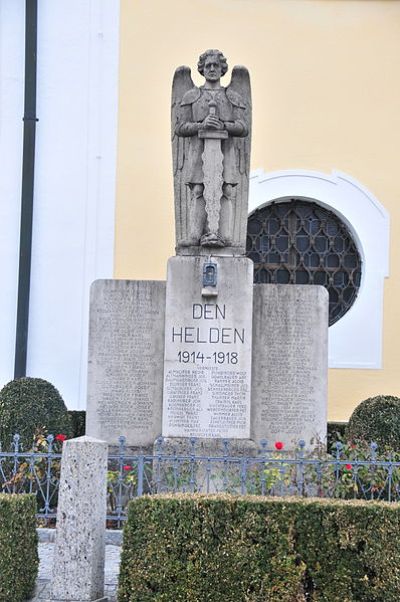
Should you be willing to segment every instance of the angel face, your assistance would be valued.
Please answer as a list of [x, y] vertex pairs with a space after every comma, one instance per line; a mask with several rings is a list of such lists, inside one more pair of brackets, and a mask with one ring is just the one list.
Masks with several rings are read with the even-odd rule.
[[220, 61], [218, 55], [209, 55], [206, 59], [204, 65], [204, 71], [203, 75], [207, 81], [214, 82], [219, 81], [222, 75], [222, 69]]

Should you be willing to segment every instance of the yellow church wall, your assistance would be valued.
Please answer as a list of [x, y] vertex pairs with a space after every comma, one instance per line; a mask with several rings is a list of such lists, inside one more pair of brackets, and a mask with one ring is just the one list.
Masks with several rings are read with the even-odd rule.
[[[174, 254], [174, 225], [170, 138], [170, 100], [172, 76], [177, 65], [189, 64], [196, 84], [202, 80], [196, 71], [197, 56], [207, 48], [220, 48], [227, 57], [229, 66], [245, 64], [251, 72], [253, 100], [252, 170], [261, 167], [267, 172], [285, 169], [305, 169], [329, 173], [334, 169], [350, 175], [372, 192], [391, 215], [390, 277], [385, 282], [383, 343], [383, 370], [334, 369], [329, 372], [329, 420], [347, 420], [355, 406], [364, 398], [381, 393], [400, 395], [398, 368], [400, 364], [400, 322], [398, 309], [400, 294], [400, 180], [400, 1], [383, 0], [121, 0], [121, 31], [115, 259], [115, 278], [165, 279], [167, 257]], [[230, 70], [223, 81], [229, 82]]]

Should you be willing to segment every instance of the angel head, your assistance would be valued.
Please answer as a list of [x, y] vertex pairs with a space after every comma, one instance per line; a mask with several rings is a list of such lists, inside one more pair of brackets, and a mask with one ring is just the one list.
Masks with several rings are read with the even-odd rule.
[[215, 81], [227, 73], [228, 67], [227, 60], [221, 51], [214, 49], [209, 49], [200, 55], [198, 63], [198, 72], [208, 80]]

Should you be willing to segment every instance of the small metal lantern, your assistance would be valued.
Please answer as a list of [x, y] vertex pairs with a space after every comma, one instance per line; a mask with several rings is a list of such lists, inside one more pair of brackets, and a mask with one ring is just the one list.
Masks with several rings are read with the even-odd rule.
[[209, 260], [203, 264], [203, 287], [216, 287], [217, 283], [217, 264]]

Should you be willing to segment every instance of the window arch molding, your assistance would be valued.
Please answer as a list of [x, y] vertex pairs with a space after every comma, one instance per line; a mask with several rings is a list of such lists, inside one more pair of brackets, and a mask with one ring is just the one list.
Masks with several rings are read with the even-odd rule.
[[347, 226], [356, 244], [362, 259], [362, 274], [361, 283], [357, 298], [350, 310], [329, 329], [329, 366], [333, 368], [377, 369], [382, 367], [383, 290], [385, 277], [389, 276], [389, 214], [380, 202], [365, 187], [352, 177], [342, 172], [334, 171], [330, 174], [313, 171], [299, 170], [291, 170], [266, 173], [260, 168], [250, 175], [249, 214], [273, 202], [285, 202], [295, 197], [314, 202], [336, 214]]

